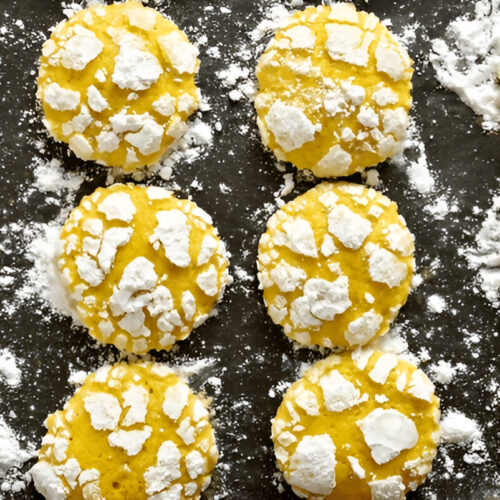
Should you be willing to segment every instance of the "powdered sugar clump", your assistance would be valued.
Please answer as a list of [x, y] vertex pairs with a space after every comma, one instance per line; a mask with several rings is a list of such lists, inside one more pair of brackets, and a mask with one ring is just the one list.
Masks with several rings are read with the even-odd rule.
[[21, 381], [21, 377], [22, 373], [18, 365], [18, 362], [14, 356], [9, 349], [0, 349], [0, 382], [3, 381], [8, 385], [12, 387], [15, 387], [19, 385]]
[[467, 417], [463, 413], [456, 411], [448, 411], [443, 417], [441, 421], [441, 443], [462, 444], [467, 443], [475, 439], [481, 438], [482, 434], [478, 425], [475, 421]]
[[218, 72], [217, 75], [223, 86], [227, 88], [232, 88], [228, 95], [232, 101], [239, 101], [244, 97], [251, 98], [255, 95], [255, 86], [253, 81], [249, 80], [250, 68], [242, 66], [240, 63], [233, 62], [226, 68]]
[[429, 58], [434, 67], [438, 79], [443, 86], [455, 91], [464, 102], [483, 118], [482, 126], [486, 130], [500, 130], [500, 87], [497, 80], [500, 63], [500, 4], [498, 0], [479, 0], [475, 5], [475, 17], [469, 16], [459, 17], [451, 23], [446, 31], [446, 39], [437, 39], [433, 41], [433, 51]]
[[42, 193], [58, 193], [64, 190], [74, 192], [78, 190], [84, 180], [83, 176], [70, 172], [65, 171], [62, 166], [61, 161], [55, 158], [47, 162], [43, 162], [39, 159], [35, 160], [34, 170], [35, 180], [35, 185]]
[[427, 303], [428, 308], [432, 313], [436, 313], [438, 314], [442, 313], [445, 309], [446, 307], [446, 303], [445, 299], [441, 296], [437, 294], [433, 294], [428, 298]]
[[470, 266], [478, 270], [478, 276], [481, 288], [486, 297], [494, 307], [500, 308], [500, 195], [496, 195], [493, 199], [492, 207], [486, 212], [486, 216], [476, 237], [477, 247], [464, 252], [467, 258]]
[[466, 364], [460, 363], [454, 366], [450, 362], [442, 360], [439, 360], [438, 362], [429, 366], [428, 369], [430, 376], [432, 380], [443, 385], [449, 384], [453, 379], [457, 372], [462, 372], [466, 370]]
[[428, 195], [432, 193], [435, 185], [435, 180], [433, 175], [429, 169], [427, 155], [425, 145], [421, 138], [421, 134], [415, 121], [412, 117], [408, 129], [407, 138], [403, 141], [404, 150], [388, 162], [406, 171], [411, 185], [415, 190], [424, 195]]
[[26, 451], [22, 449], [18, 439], [12, 430], [7, 424], [2, 416], [0, 416], [0, 498], [2, 498], [2, 492], [11, 492], [15, 493], [20, 491], [25, 488], [26, 483], [29, 479], [29, 475], [24, 475], [20, 473], [20, 469], [24, 463], [33, 456], [33, 451]]
[[450, 410], [445, 413], [440, 423], [441, 429], [441, 446], [439, 449], [440, 454], [444, 459], [444, 465], [449, 474], [453, 474], [455, 464], [448, 454], [447, 447], [442, 445], [452, 445], [461, 447], [465, 449], [463, 457], [463, 461], [468, 464], [483, 464], [490, 458], [483, 438], [482, 430], [476, 421], [468, 417], [459, 411], [454, 411]]

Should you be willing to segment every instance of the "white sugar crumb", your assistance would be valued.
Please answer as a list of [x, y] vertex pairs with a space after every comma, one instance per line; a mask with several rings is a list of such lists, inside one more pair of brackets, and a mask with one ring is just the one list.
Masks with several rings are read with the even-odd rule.
[[0, 382], [4, 382], [6, 384], [11, 387], [15, 387], [19, 385], [21, 381], [21, 377], [22, 373], [19, 367], [19, 362], [15, 357], [10, 350], [5, 348], [6, 349], [0, 349]]
[[82, 385], [89, 374], [89, 372], [82, 370], [70, 370], [70, 375], [68, 379], [68, 383], [76, 387], [80, 387]]
[[255, 277], [255, 276], [247, 272], [246, 270], [239, 266], [235, 266], [234, 270], [234, 274], [235, 276], [237, 281], [253, 281]]
[[411, 287], [412, 290], [416, 290], [423, 282], [424, 281], [423, 278], [420, 273], [416, 273], [412, 276]]
[[465, 372], [467, 367], [463, 363], [459, 363], [454, 366], [449, 362], [444, 360], [439, 360], [438, 362], [430, 365], [427, 369], [429, 373], [431, 379], [436, 382], [445, 386], [451, 382], [457, 373], [461, 372]]
[[441, 421], [441, 442], [455, 444], [464, 444], [481, 437], [482, 435], [481, 431], [477, 422], [467, 417], [463, 413], [456, 411], [447, 411], [444, 415]]
[[[285, 393], [287, 389], [291, 386], [291, 382], [281, 381], [273, 387], [269, 389], [269, 393], [268, 394], [270, 398], [282, 397]], [[311, 367], [308, 364], [307, 368]]]
[[492, 206], [486, 212], [486, 216], [476, 237], [476, 247], [460, 252], [465, 254], [471, 267], [478, 270], [478, 279], [483, 292], [494, 308], [500, 308], [500, 194], [493, 198]]
[[277, 201], [278, 206], [282, 206], [284, 203], [281, 198], [290, 194], [291, 194], [295, 186], [294, 177], [294, 173], [283, 173], [283, 184], [279, 191], [275, 191], [274, 195]]
[[29, 482], [29, 474], [24, 474], [19, 471], [24, 463], [32, 457], [35, 451], [31, 449], [28, 451], [22, 449], [19, 441], [13, 430], [9, 427], [4, 418], [0, 414], [0, 498], [2, 498], [2, 492], [8, 492], [17, 493], [23, 490]]
[[432, 44], [432, 52], [429, 58], [436, 72], [436, 76], [443, 86], [457, 93], [464, 103], [473, 109], [475, 113], [482, 117], [482, 127], [486, 130], [500, 130], [500, 88], [497, 81], [500, 58], [500, 45], [498, 41], [498, 34], [500, 30], [500, 4], [495, 0], [479, 0], [475, 5], [475, 14], [460, 17], [451, 22], [446, 30], [444, 38], [435, 39]]
[[446, 307], [446, 303], [445, 299], [441, 296], [436, 294], [432, 294], [427, 300], [427, 305], [430, 312], [434, 313], [439, 314], [445, 311]]
[[379, 186], [380, 182], [379, 173], [376, 169], [372, 168], [362, 172], [362, 178], [365, 184], [369, 187], [376, 188]]
[[421, 133], [413, 117], [410, 120], [406, 138], [403, 142], [403, 150], [388, 161], [403, 170], [407, 173], [411, 187], [423, 195], [428, 195], [432, 193], [435, 185], [435, 179], [429, 168], [425, 145], [421, 138]]

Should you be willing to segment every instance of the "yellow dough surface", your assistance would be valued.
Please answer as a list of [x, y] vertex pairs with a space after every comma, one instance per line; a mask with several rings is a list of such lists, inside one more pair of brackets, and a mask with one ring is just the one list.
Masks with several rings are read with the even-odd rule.
[[192, 392], [186, 383], [165, 365], [154, 363], [142, 363], [130, 364], [120, 363], [110, 366], [105, 366], [88, 376], [82, 386], [61, 410], [49, 416], [46, 422], [48, 430], [38, 454], [38, 461], [31, 471], [37, 490], [49, 500], [79, 499], [88, 500], [162, 500], [199, 499], [201, 493], [210, 483], [211, 473], [217, 463], [218, 453], [206, 403]]
[[283, 206], [268, 221], [266, 231], [260, 239], [258, 257], [258, 277], [269, 314], [274, 323], [282, 325], [287, 336], [302, 345], [311, 347], [315, 345], [331, 348], [336, 346], [353, 347], [365, 344], [386, 332], [408, 295], [414, 267], [414, 241], [402, 217], [398, 215], [397, 205], [379, 192], [356, 184], [343, 182], [332, 183], [324, 182]]
[[230, 281], [225, 247], [212, 223], [211, 217], [191, 201], [175, 198], [171, 192], [159, 187], [149, 187], [130, 184], [116, 184], [108, 188], [99, 188], [91, 195], [83, 198], [80, 204], [71, 214], [60, 234], [61, 245], [58, 263], [62, 280], [72, 301], [71, 305], [92, 336], [105, 343], [111, 343], [120, 349], [136, 353], [143, 353], [152, 349], [170, 349], [176, 341], [186, 338], [193, 329], [205, 321]]
[[297, 495], [307, 499], [372, 500], [402, 500], [407, 492], [422, 483], [430, 470], [439, 438], [439, 403], [432, 384], [425, 374], [409, 362], [391, 353], [384, 353], [367, 348], [359, 348], [354, 351], [328, 357], [307, 370], [302, 378], [288, 389], [272, 423], [272, 434], [278, 466]]
[[259, 90], [255, 100], [259, 127], [263, 143], [273, 151], [278, 159], [290, 162], [300, 169], [310, 169], [317, 177], [332, 177], [345, 176], [382, 162], [400, 150], [406, 134], [411, 98], [412, 61], [405, 50], [373, 14], [357, 11], [352, 3], [336, 3], [329, 6], [309, 7], [292, 15], [271, 41], [259, 61], [257, 68]]
[[125, 172], [130, 172], [139, 167], [156, 163], [165, 153], [171, 144], [185, 132], [187, 118], [199, 107], [200, 97], [194, 79], [199, 67], [198, 50], [175, 24], [154, 10], [134, 1], [91, 6], [58, 25], [43, 46], [38, 79], [38, 97], [42, 104], [47, 128], [56, 140], [66, 142], [78, 157], [85, 160], [94, 160], [103, 165], [122, 167]]

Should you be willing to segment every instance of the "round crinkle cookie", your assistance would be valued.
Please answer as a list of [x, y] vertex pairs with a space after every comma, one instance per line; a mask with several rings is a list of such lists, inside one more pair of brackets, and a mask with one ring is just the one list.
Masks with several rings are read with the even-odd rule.
[[139, 167], [155, 163], [163, 156], [171, 144], [185, 132], [187, 118], [199, 107], [200, 95], [193, 79], [199, 68], [198, 49], [189, 42], [187, 36], [172, 22], [153, 9], [142, 6], [139, 2], [130, 1], [108, 5], [95, 5], [81, 11], [57, 26], [43, 46], [38, 81], [38, 96], [42, 103], [47, 128], [56, 140], [66, 142], [76, 155], [85, 160], [94, 160], [103, 165], [121, 167], [128, 173]]
[[272, 434], [278, 466], [297, 495], [307, 499], [376, 500], [401, 500], [409, 490], [413, 490], [424, 481], [431, 468], [439, 438], [439, 402], [434, 393], [433, 385], [424, 373], [409, 362], [393, 354], [359, 348], [351, 352], [332, 356], [315, 364], [287, 391], [272, 423]]
[[351, 347], [365, 344], [386, 332], [408, 295], [414, 267], [414, 242], [403, 218], [398, 215], [396, 204], [377, 191], [347, 182], [331, 183], [324, 182], [281, 207], [268, 221], [267, 230], [260, 239], [258, 258], [258, 277], [268, 312], [274, 323], [282, 325], [287, 336], [305, 346], [317, 345], [330, 348], [337, 346]]
[[142, 363], [130, 364], [120, 363], [102, 368], [87, 377], [82, 386], [61, 410], [49, 416], [46, 422], [48, 430], [38, 454], [38, 463], [30, 470], [37, 490], [49, 500], [80, 499], [88, 500], [135, 499], [164, 500], [199, 499], [201, 493], [210, 483], [211, 473], [217, 463], [218, 453], [206, 403], [192, 392], [186, 383], [164, 365], [156, 363]]
[[255, 100], [258, 117], [258, 124], [264, 144], [273, 150], [278, 159], [290, 162], [300, 169], [310, 169], [318, 177], [346, 176], [383, 161], [400, 150], [408, 126], [411, 95], [412, 62], [407, 53], [375, 15], [357, 11], [352, 3], [337, 3], [330, 6], [309, 7], [292, 15], [271, 41], [261, 57], [257, 67], [259, 90]]
[[107, 188], [99, 188], [90, 196], [84, 197], [79, 205], [71, 214], [60, 234], [61, 246], [58, 264], [62, 280], [69, 293], [71, 305], [84, 325], [88, 327], [91, 335], [103, 342], [134, 353], [143, 353], [152, 349], [170, 349], [176, 341], [186, 338], [193, 329], [205, 321], [231, 279], [228, 272], [228, 260], [225, 247], [212, 223], [211, 217], [191, 201], [175, 198], [170, 191], [157, 187], [117, 184]]

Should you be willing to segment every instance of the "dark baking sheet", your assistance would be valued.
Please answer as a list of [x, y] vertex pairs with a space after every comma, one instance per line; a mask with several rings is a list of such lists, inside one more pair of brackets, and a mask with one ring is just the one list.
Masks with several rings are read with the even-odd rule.
[[[455, 95], [440, 88], [425, 57], [429, 47], [428, 40], [441, 35], [449, 21], [472, 9], [474, 2], [450, 2], [446, 0], [380, 0], [355, 4], [393, 22], [395, 33], [410, 22], [418, 21], [421, 25], [411, 56], [416, 60], [413, 113], [422, 131], [430, 167], [436, 179], [435, 193], [448, 193], [458, 204], [458, 211], [437, 222], [422, 210], [429, 200], [410, 187], [404, 169], [386, 165], [379, 167], [383, 192], [397, 202], [417, 240], [417, 268], [427, 276], [426, 281], [412, 294], [396, 321], [405, 331], [413, 353], [427, 348], [432, 362], [440, 359], [465, 363], [469, 368], [445, 388], [437, 386], [443, 409], [457, 408], [481, 424], [491, 460], [484, 464], [464, 464], [464, 448], [447, 448], [455, 463], [455, 473], [448, 475], [439, 457], [428, 480], [411, 498], [430, 498], [432, 493], [439, 499], [498, 498], [498, 417], [495, 413], [494, 394], [486, 388], [498, 373], [498, 314], [482, 296], [473, 292], [475, 273], [457, 253], [458, 247], [471, 246], [485, 214], [474, 214], [473, 207], [488, 209], [500, 170], [500, 136], [483, 134], [471, 110]], [[269, 390], [282, 381], [293, 382], [301, 363], [321, 356], [305, 350], [297, 351], [266, 315], [256, 281], [238, 281], [227, 291], [218, 314], [181, 343], [176, 353], [156, 355], [157, 359], [176, 362], [210, 356], [217, 362], [194, 377], [191, 384], [213, 396], [217, 415], [217, 435], [221, 456], [211, 492], [221, 498], [294, 498], [287, 487], [279, 494], [269, 425], [282, 396], [269, 397]], [[231, 103], [214, 73], [227, 67], [241, 44], [248, 42], [248, 32], [258, 24], [268, 1], [238, 1], [165, 0], [156, 7], [168, 15], [193, 38], [206, 33], [209, 47], [218, 44], [223, 58], [217, 60], [207, 57], [202, 46], [199, 86], [210, 99], [213, 109], [203, 116], [213, 124], [219, 119], [223, 127], [207, 155], [189, 165], [177, 165], [172, 179], [181, 187], [178, 195], [189, 196], [212, 215], [232, 254], [232, 264], [254, 275], [257, 243], [269, 213], [262, 208], [275, 202], [273, 194], [282, 186], [282, 175], [275, 169], [273, 156], [260, 145], [251, 106], [249, 102]], [[59, 207], [37, 193], [24, 197], [25, 190], [33, 178], [32, 157], [59, 158], [67, 170], [79, 170], [84, 165], [51, 140], [45, 154], [38, 152], [34, 141], [44, 138], [40, 116], [35, 111], [35, 75], [41, 42], [51, 26], [63, 19], [61, 0], [0, 0], [0, 23], [12, 24], [12, 19], [22, 19], [24, 28], [14, 26], [13, 36], [1, 36], [0, 103], [0, 181], [1, 225], [24, 219], [47, 223], [59, 214]], [[113, 348], [97, 345], [82, 328], [72, 327], [70, 320], [56, 316], [41, 302], [35, 301], [13, 316], [4, 315], [0, 320], [0, 344], [24, 359], [22, 386], [12, 389], [0, 386], [0, 412], [14, 429], [38, 446], [43, 435], [45, 416], [61, 407], [74, 390], [67, 382], [70, 368], [90, 370], [117, 354]], [[88, 164], [89, 177], [80, 190], [78, 199], [106, 181], [106, 171]], [[426, 298], [435, 292], [446, 298], [449, 308], [441, 315], [431, 315], [425, 306]], [[1, 254], [1, 264], [28, 269], [29, 264], [18, 247], [18, 254]], [[14, 287], [0, 290], [1, 301], [9, 301], [25, 277], [20, 272]], [[313, 184], [301, 181], [287, 200], [310, 188]], [[31, 485], [14, 498], [38, 498]], [[472, 332], [481, 338], [478, 344], [466, 340]], [[238, 126], [249, 125], [249, 135], [240, 135]], [[233, 190], [224, 194], [218, 187], [222, 181]], [[201, 191], [190, 186], [195, 178], [204, 187]], [[230, 8], [231, 14], [220, 14], [219, 6]], [[220, 388], [213, 382], [212, 376], [221, 378]], [[430, 265], [438, 258], [442, 264], [436, 268]], [[206, 5], [214, 5], [214, 11], [203, 10]]]

